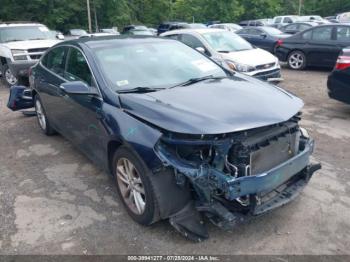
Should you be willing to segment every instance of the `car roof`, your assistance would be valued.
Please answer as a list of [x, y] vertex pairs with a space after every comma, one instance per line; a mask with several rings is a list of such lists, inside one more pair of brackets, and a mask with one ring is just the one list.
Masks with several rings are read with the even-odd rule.
[[106, 35], [102, 36], [89, 36], [81, 38], [68, 40], [60, 42], [55, 46], [66, 45], [83, 46], [87, 46], [91, 48], [95, 48], [99, 46], [105, 45], [106, 46], [111, 46], [119, 44], [126, 44], [135, 42], [139, 43], [143, 43], [169, 41], [173, 41], [172, 39], [162, 38], [154, 36], [134, 35]]
[[0, 27], [10, 27], [27, 26], [43, 26], [47, 27], [44, 25], [39, 23], [33, 22], [17, 21], [19, 22], [15, 21], [11, 21], [5, 22], [0, 21]]
[[169, 31], [162, 34], [163, 35], [179, 34], [182, 33], [188, 33], [193, 34], [191, 33], [203, 34], [211, 32], [226, 32], [226, 31], [222, 29], [210, 28], [194, 28], [190, 29], [182, 29]]

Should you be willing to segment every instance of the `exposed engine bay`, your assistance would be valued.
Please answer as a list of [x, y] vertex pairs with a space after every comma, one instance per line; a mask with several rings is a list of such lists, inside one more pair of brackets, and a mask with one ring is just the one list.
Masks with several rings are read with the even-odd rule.
[[171, 133], [165, 133], [154, 149], [165, 165], [174, 169], [177, 185], [183, 186], [189, 181], [193, 196], [193, 203], [190, 203], [170, 219], [171, 224], [179, 231], [192, 240], [200, 241], [208, 237], [200, 213], [205, 215], [215, 224], [224, 228], [230, 228], [252, 215], [258, 215], [285, 204], [297, 196], [300, 191], [307, 183], [315, 171], [321, 168], [320, 164], [309, 165], [309, 156], [313, 153], [314, 143], [305, 130], [299, 127], [298, 123], [300, 119], [299, 113], [287, 121], [273, 125], [234, 133], [218, 135], [186, 135]]

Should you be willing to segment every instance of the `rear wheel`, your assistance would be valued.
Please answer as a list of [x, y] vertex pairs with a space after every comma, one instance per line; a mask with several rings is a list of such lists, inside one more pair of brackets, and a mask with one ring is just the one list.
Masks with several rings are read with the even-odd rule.
[[159, 210], [154, 190], [152, 184], [152, 175], [141, 159], [127, 147], [121, 146], [115, 153], [113, 159], [113, 172], [119, 195], [130, 216], [137, 222], [143, 225], [149, 225], [159, 220]]
[[35, 109], [37, 117], [38, 123], [41, 129], [44, 133], [44, 134], [49, 135], [47, 136], [53, 135], [56, 133], [54, 129], [51, 126], [47, 118], [44, 108], [40, 99], [38, 95], [37, 95], [34, 97]]
[[306, 57], [304, 53], [300, 51], [292, 51], [288, 57], [288, 64], [291, 69], [297, 70], [301, 70], [305, 68], [306, 66]]
[[5, 86], [6, 87], [10, 88], [12, 86], [17, 84], [18, 83], [18, 79], [14, 76], [7, 64], [6, 64], [2, 66], [2, 74], [3, 82]]

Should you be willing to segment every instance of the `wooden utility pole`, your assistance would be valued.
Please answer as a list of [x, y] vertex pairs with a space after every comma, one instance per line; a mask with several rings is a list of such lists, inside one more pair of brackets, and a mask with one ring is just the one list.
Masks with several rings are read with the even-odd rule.
[[298, 13], [299, 17], [301, 15], [302, 1], [303, 0], [299, 0], [299, 4]]
[[87, 5], [88, 21], [88, 27], [89, 33], [92, 33], [92, 28], [91, 17], [90, 6], [90, 2], [91, 1], [87, 0]]

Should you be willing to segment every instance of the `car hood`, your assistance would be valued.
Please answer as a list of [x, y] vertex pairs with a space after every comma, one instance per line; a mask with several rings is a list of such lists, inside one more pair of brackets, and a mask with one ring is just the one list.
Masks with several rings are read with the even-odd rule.
[[49, 48], [56, 44], [60, 42], [59, 40], [48, 39], [46, 40], [30, 40], [22, 41], [8, 42], [4, 44], [2, 44], [10, 49], [15, 49], [26, 50], [34, 48], [34, 49], [39, 48]]
[[277, 58], [270, 53], [266, 51], [259, 48], [255, 48], [253, 49], [235, 52], [225, 53], [221, 53], [221, 57], [226, 60], [230, 60], [238, 63], [252, 66], [256, 66], [264, 64], [268, 64], [279, 61], [277, 59]]
[[293, 116], [303, 107], [303, 101], [279, 88], [255, 79], [237, 73], [235, 77], [224, 79], [208, 80], [188, 86], [172, 88], [150, 93], [140, 94], [133, 93], [120, 95], [121, 104], [123, 109], [128, 113], [138, 118], [151, 124], [166, 130], [179, 133], [192, 134], [221, 134], [245, 130], [275, 124], [288, 120]]

